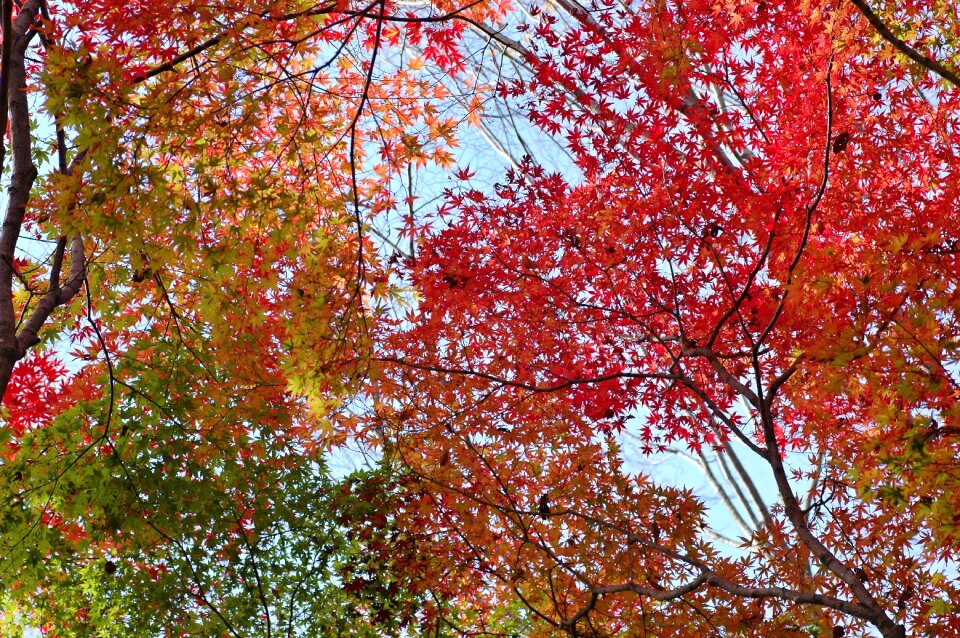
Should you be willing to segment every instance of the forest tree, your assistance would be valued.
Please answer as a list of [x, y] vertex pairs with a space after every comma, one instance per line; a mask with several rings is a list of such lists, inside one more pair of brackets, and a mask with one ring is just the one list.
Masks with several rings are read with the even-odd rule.
[[[949, 3], [683, 2], [436, 3], [191, 0], [3, 3], [0, 102], [4, 103], [6, 208], [0, 243], [0, 385], [3, 399], [0, 541], [5, 633], [34, 627], [48, 635], [546, 635], [951, 636], [958, 632], [957, 417], [958, 300], [956, 7]], [[626, 463], [625, 446], [651, 457], [666, 449], [734, 457], [753, 508], [749, 530], [733, 549], [719, 543], [703, 498]], [[379, 457], [372, 467], [345, 477], [330, 476], [328, 452], [348, 444]], [[458, 143], [478, 130], [509, 167], [471, 165]]]

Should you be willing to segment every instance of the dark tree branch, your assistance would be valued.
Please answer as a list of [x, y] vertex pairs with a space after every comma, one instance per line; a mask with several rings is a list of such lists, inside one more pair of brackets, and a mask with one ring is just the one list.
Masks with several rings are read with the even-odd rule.
[[[7, 206], [0, 232], [0, 399], [4, 396], [15, 364], [23, 355], [17, 335], [17, 320], [13, 299], [14, 257], [32, 187], [38, 173], [32, 161], [32, 147], [25, 61], [27, 47], [36, 33], [32, 28], [41, 8], [42, 0], [28, 0], [20, 8], [16, 18], [11, 22], [12, 0], [2, 0], [2, 52], [0, 58], [0, 112], [1, 133], [5, 130], [8, 117], [13, 161], [11, 182], [9, 186]], [[0, 150], [0, 164], [5, 153]]]
[[942, 64], [922, 54], [894, 34], [864, 0], [850, 0], [853, 4], [869, 22], [882, 38], [891, 44], [900, 52], [924, 68], [938, 75], [955, 86], [960, 86], [960, 77]]
[[[62, 265], [67, 244], [67, 238], [63, 235], [58, 241], [49, 278], [48, 290], [24, 324], [17, 336], [17, 353], [18, 359], [26, 355], [27, 351], [40, 342], [39, 331], [56, 308], [67, 303], [79, 293], [86, 275], [86, 260], [82, 236], [77, 234], [70, 241], [70, 270], [66, 279], [62, 284], [60, 280]], [[75, 165], [84, 159], [85, 153], [79, 153], [71, 165], [67, 167], [65, 174], [72, 174]]]
[[484, 379], [506, 387], [514, 387], [537, 393], [549, 393], [580, 385], [597, 383], [624, 378], [642, 379], [678, 380], [678, 375], [671, 373], [642, 373], [620, 372], [612, 373], [595, 377], [570, 379], [551, 385], [537, 385], [530, 383], [508, 379], [480, 371], [461, 368], [450, 368], [416, 363], [395, 357], [379, 357], [372, 360], [385, 363], [392, 363], [417, 370]]

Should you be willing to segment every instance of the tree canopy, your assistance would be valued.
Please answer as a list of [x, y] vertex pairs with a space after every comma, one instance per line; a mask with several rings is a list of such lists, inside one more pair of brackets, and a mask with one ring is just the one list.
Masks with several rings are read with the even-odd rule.
[[[958, 631], [960, 309], [958, 10], [952, 3], [641, 1], [470, 2], [181, 0], [117, 1], [0, 0], [0, 94], [5, 214], [0, 236], [0, 495], [0, 626], [6, 636], [32, 630], [50, 636], [884, 636], [955, 636]], [[726, 539], [705, 495], [628, 461], [666, 453], [699, 459], [744, 534]], [[333, 461], [352, 448], [370, 459], [361, 470], [331, 471]], [[715, 455], [727, 478], [713, 477], [706, 455]]]

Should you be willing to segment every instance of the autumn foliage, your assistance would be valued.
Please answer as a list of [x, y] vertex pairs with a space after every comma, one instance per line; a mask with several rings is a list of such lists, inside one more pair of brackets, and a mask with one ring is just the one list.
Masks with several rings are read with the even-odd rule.
[[[958, 116], [955, 6], [883, 2], [439, 3], [250, 1], [66, 2], [2, 0], [2, 52], [7, 208], [0, 238], [0, 390], [3, 400], [0, 538], [1, 628], [13, 636], [27, 626], [48, 635], [190, 635], [953, 636], [960, 633], [958, 450]], [[733, 548], [716, 534], [717, 514], [697, 491], [675, 485], [627, 460], [709, 451], [735, 459], [758, 513]], [[508, 166], [465, 160], [470, 132], [479, 132]], [[361, 471], [330, 473], [347, 449], [375, 458]], [[492, 135], [508, 121], [523, 155]]]

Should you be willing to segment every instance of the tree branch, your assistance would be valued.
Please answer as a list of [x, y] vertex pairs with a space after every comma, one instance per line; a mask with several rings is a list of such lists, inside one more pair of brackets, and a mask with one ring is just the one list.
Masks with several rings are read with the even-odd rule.
[[894, 34], [864, 0], [850, 0], [853, 4], [869, 22], [882, 38], [891, 44], [900, 52], [924, 68], [936, 74], [956, 86], [960, 86], [960, 77], [942, 64], [922, 54]]
[[[31, 28], [41, 8], [42, 0], [28, 0], [20, 8], [15, 20], [11, 24], [12, 0], [2, 0], [2, 16], [3, 42], [0, 57], [0, 111], [1, 135], [6, 129], [7, 117], [10, 124], [11, 151], [13, 159], [12, 176], [8, 191], [7, 207], [0, 232], [0, 399], [4, 396], [16, 361], [22, 357], [16, 332], [17, 322], [13, 299], [14, 257], [32, 187], [37, 175], [37, 169], [32, 162], [32, 146], [25, 62], [26, 50], [35, 32]], [[0, 150], [0, 164], [5, 153]]]

